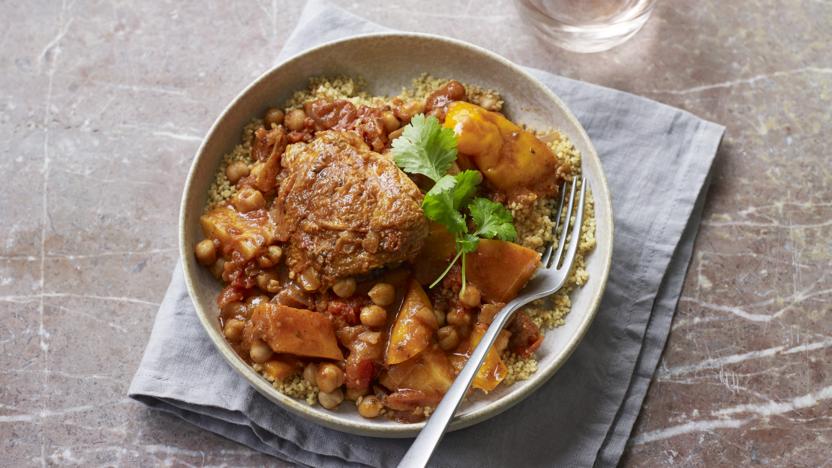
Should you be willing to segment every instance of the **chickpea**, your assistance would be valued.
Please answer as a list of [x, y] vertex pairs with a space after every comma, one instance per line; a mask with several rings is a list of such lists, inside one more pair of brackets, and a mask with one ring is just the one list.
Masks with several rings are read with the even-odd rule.
[[258, 287], [262, 290], [273, 294], [278, 292], [281, 290], [281, 286], [277, 272], [270, 270], [269, 271], [265, 271], [257, 275], [256, 280]]
[[281, 247], [273, 245], [268, 247], [267, 251], [258, 258], [258, 265], [262, 268], [270, 268], [280, 263], [282, 256], [282, 251]]
[[318, 369], [316, 363], [308, 363], [304, 369], [303, 373], [303, 377], [307, 382], [311, 384], [316, 385], [316, 378]]
[[337, 407], [344, 399], [344, 395], [341, 389], [337, 389], [331, 392], [318, 392], [318, 400], [321, 405], [322, 406], [327, 409], [333, 409]]
[[288, 112], [285, 117], [285, 124], [288, 129], [292, 131], [300, 131], [304, 129], [306, 116], [305, 112], [301, 109], [293, 109]]
[[397, 130], [401, 126], [400, 122], [396, 117], [394, 113], [390, 111], [386, 111], [381, 114], [381, 119], [386, 131], [389, 133]]
[[217, 258], [215, 245], [211, 239], [205, 239], [196, 244], [195, 249], [195, 255], [199, 263], [206, 266], [214, 264]]
[[245, 324], [243, 321], [236, 319], [232, 319], [225, 322], [223, 329], [223, 333], [226, 338], [231, 342], [236, 343], [240, 341]]
[[226, 167], [226, 176], [231, 184], [236, 184], [241, 178], [246, 176], [250, 174], [250, 168], [245, 162], [241, 161], [234, 161]]
[[274, 245], [267, 247], [267, 255], [276, 265], [281, 260], [283, 253], [281, 247]]
[[347, 279], [342, 279], [336, 282], [332, 287], [333, 292], [340, 298], [345, 298], [349, 297], [353, 295], [356, 289], [356, 283], [355, 279], [351, 278], [345, 278]]
[[269, 108], [266, 112], [264, 118], [264, 122], [267, 127], [277, 126], [283, 123], [284, 119], [284, 113], [281, 109], [277, 108]]
[[244, 213], [263, 208], [265, 205], [265, 199], [260, 191], [250, 187], [245, 187], [237, 192], [233, 198], [232, 203], [239, 212]]
[[446, 315], [445, 311], [435, 308], [433, 311], [436, 318], [437, 325], [441, 327], [445, 325], [446, 321]]
[[459, 298], [462, 304], [467, 307], [472, 308], [479, 306], [481, 302], [481, 293], [479, 289], [475, 286], [471, 284], [467, 284], [464, 288], [460, 290], [459, 294]]
[[453, 325], [459, 327], [463, 327], [469, 325], [471, 319], [468, 313], [463, 309], [459, 308], [455, 308], [446, 314], [446, 320], [449, 325]]
[[218, 279], [222, 279], [223, 274], [226, 261], [222, 258], [219, 258], [212, 266], [211, 264], [210, 270], [213, 276]]
[[263, 363], [267, 361], [272, 357], [273, 353], [272, 349], [268, 345], [262, 341], [258, 339], [252, 343], [250, 350], [250, 358], [256, 363]]
[[387, 320], [387, 313], [385, 309], [377, 305], [371, 305], [362, 308], [360, 314], [360, 320], [362, 324], [369, 327], [378, 328], [384, 326]]
[[374, 304], [381, 306], [389, 306], [395, 301], [395, 290], [393, 286], [387, 283], [378, 283], [372, 287], [368, 293], [368, 295]]
[[421, 307], [414, 312], [414, 318], [433, 329], [437, 329], [438, 325], [437, 318], [433, 311], [432, 307]]
[[425, 108], [424, 102], [415, 100], [414, 101], [410, 101], [404, 104], [402, 107], [403, 112], [410, 116], [411, 118], [416, 115], [424, 112]]
[[222, 315], [225, 317], [232, 318], [240, 316], [247, 316], [246, 305], [242, 302], [237, 301], [233, 301], [225, 304], [222, 308]]
[[440, 346], [443, 350], [448, 351], [454, 349], [458, 346], [460, 339], [459, 335], [456, 329], [452, 326], [448, 325], [441, 328], [437, 331], [439, 343]]
[[383, 406], [381, 401], [378, 397], [371, 395], [363, 398], [357, 404], [358, 412], [362, 417], [370, 419], [377, 417], [380, 413]]
[[344, 382], [344, 373], [337, 365], [330, 363], [322, 363], [318, 368], [316, 376], [316, 384], [321, 392], [331, 392], [339, 388]]
[[397, 139], [403, 133], [404, 127], [402, 127], [388, 134], [388, 139], [391, 141]]
[[309, 267], [301, 273], [300, 278], [300, 284], [302, 288], [306, 291], [311, 292], [318, 290], [321, 284], [318, 274], [313, 268]]

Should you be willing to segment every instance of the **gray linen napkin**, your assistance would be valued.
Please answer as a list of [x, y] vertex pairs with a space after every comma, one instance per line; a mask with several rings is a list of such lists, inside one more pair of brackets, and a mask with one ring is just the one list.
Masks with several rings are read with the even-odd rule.
[[[665, 344], [697, 232], [708, 175], [724, 128], [680, 110], [622, 92], [555, 76], [539, 70], [528, 70], [563, 99], [586, 128], [602, 160], [612, 193], [616, 231], [612, 268], [602, 305], [592, 327], [572, 357], [547, 384], [514, 408], [486, 422], [446, 436], [431, 463], [436, 466], [616, 466], [622, 453]], [[128, 394], [144, 404], [175, 415], [198, 426], [279, 458], [311, 466], [369, 465], [394, 466], [410, 444], [410, 440], [375, 439], [340, 433], [310, 423], [281, 409], [257, 393], [223, 361], [199, 324], [184, 283], [181, 269], [178, 265], [159, 311], [143, 358]], [[309, 3], [280, 57], [286, 57], [320, 42], [386, 29], [318, 0]]]

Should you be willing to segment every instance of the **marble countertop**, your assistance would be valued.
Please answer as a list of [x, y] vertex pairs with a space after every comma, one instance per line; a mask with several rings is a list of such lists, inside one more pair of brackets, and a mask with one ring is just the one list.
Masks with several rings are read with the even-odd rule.
[[[299, 2], [220, 2], [4, 2], [0, 7], [0, 146], [0, 170], [6, 181], [0, 188], [0, 451], [9, 466], [58, 464], [191, 465], [257, 465], [280, 463], [126, 399], [127, 386], [138, 362], [177, 255], [176, 222], [181, 188], [193, 154], [212, 121], [231, 98], [271, 65], [303, 7]], [[832, 3], [820, 1], [745, 2], [662, 0], [644, 30], [627, 44], [606, 53], [586, 56], [565, 52], [537, 39], [520, 21], [511, 2], [503, 0], [481, 9], [476, 2], [418, 1], [398, 2], [336, 2], [348, 9], [390, 27], [449, 35], [489, 48], [516, 62], [653, 98], [727, 126], [693, 259], [666, 349], [623, 461], [624, 466], [828, 465], [832, 424], [832, 167], [828, 149], [832, 130]]]

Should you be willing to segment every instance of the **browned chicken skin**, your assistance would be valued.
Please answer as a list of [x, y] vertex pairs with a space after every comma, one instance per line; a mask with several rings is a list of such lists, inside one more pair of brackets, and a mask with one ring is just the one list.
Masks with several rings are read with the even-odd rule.
[[358, 135], [352, 132], [323, 131], [312, 142], [289, 145], [281, 161], [282, 169], [280, 187], [272, 211], [278, 229], [277, 238], [288, 243], [287, 264], [294, 272], [301, 273], [310, 267], [319, 273], [322, 284], [331, 284], [335, 279], [363, 274], [380, 267], [411, 259], [420, 251], [427, 233], [427, 224], [421, 209], [422, 195], [416, 185], [386, 157], [372, 151]]

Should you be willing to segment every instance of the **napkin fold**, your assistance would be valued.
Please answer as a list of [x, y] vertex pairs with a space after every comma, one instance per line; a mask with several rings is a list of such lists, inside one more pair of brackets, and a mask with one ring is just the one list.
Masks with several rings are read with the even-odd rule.
[[[615, 230], [612, 269], [601, 306], [589, 331], [570, 359], [547, 383], [517, 406], [481, 424], [446, 435], [430, 464], [434, 466], [615, 466], [621, 457], [663, 349], [683, 283], [698, 228], [709, 174], [724, 128], [686, 112], [630, 94], [529, 69], [531, 73], [563, 99], [586, 129], [600, 156], [612, 195]], [[412, 440], [381, 439], [345, 434], [319, 426], [283, 410], [253, 390], [221, 357], [200, 325], [186, 288], [181, 268], [178, 264], [157, 315], [146, 350], [129, 389], [129, 396], [153, 408], [176, 415], [192, 424], [284, 460], [311, 466], [395, 466]], [[278, 60], [320, 43], [359, 34], [389, 30], [319, 0], [309, 2]]]

